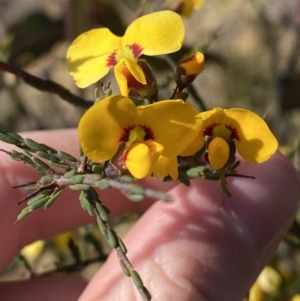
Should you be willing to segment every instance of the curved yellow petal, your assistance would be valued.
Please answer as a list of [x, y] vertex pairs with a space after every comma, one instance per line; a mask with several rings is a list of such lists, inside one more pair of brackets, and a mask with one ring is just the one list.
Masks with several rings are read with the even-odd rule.
[[170, 175], [173, 180], [175, 180], [179, 177], [178, 176], [177, 157], [169, 158], [168, 158], [164, 156], [160, 156], [158, 160], [156, 162], [154, 166], [153, 171], [154, 176], [159, 177], [165, 177], [169, 175]]
[[128, 95], [130, 91], [130, 87], [129, 85], [130, 79], [134, 79], [132, 75], [130, 73], [123, 60], [120, 61], [114, 68], [114, 72], [116, 80], [120, 90], [121, 95], [128, 96]]
[[142, 69], [138, 64], [138, 63], [131, 60], [125, 58], [124, 61], [125, 64], [129, 71], [137, 81], [145, 85], [147, 83], [146, 80], [145, 75]]
[[131, 88], [136, 87], [134, 88], [138, 89], [140, 85], [141, 90], [142, 89], [142, 85], [146, 84], [146, 79], [143, 71], [139, 65], [135, 62], [132, 61], [128, 59], [121, 59], [121, 61], [115, 66], [114, 71], [117, 83], [120, 89], [121, 94], [127, 97], [129, 93]]
[[208, 156], [209, 162], [212, 168], [216, 170], [219, 170], [223, 168], [227, 162], [229, 158], [230, 153], [230, 149], [228, 144], [224, 139], [220, 137], [216, 137], [209, 143], [208, 148]]
[[121, 137], [124, 135], [124, 130], [129, 128], [131, 126], [136, 124], [137, 118], [137, 114], [136, 107], [130, 99], [123, 96], [111, 96], [101, 100], [88, 109], [81, 119], [78, 126], [79, 141], [85, 155], [94, 162], [102, 162], [110, 159], [114, 156], [118, 149]]
[[152, 131], [154, 136], [153, 140], [164, 146], [163, 155], [167, 157], [176, 157], [195, 139], [199, 132], [202, 122], [201, 118], [196, 109], [180, 100], [165, 100], [146, 106], [142, 106], [138, 107], [139, 123], [149, 127]]
[[151, 55], [158, 55], [175, 52], [180, 49], [183, 43], [184, 35], [184, 25], [180, 16], [172, 11], [159, 11], [140, 17], [130, 24], [126, 31], [122, 41], [123, 48], [131, 48], [136, 59], [140, 54]]
[[140, 179], [147, 177], [149, 177], [152, 173], [153, 168], [155, 164], [163, 150], [163, 146], [159, 144], [152, 141], [146, 141], [142, 143], [138, 142], [131, 145], [128, 149], [126, 155], [125, 164], [127, 168], [130, 172], [135, 178]]
[[107, 74], [110, 68], [117, 64], [114, 61], [114, 52], [121, 48], [121, 37], [118, 37], [113, 34], [106, 28], [102, 28], [100, 29], [94, 29], [80, 35], [70, 46], [67, 53], [67, 65], [70, 73], [76, 83], [80, 88], [84, 88], [96, 82]]
[[265, 161], [271, 157], [276, 151], [278, 147], [278, 142], [274, 135], [273, 135], [265, 121], [261, 117], [254, 113], [244, 109], [240, 109], [235, 108], [226, 110], [224, 111], [227, 117], [226, 120], [232, 119], [236, 122], [237, 132], [239, 136], [239, 139], [236, 139], [237, 150], [244, 159], [249, 162], [256, 163], [261, 163]]

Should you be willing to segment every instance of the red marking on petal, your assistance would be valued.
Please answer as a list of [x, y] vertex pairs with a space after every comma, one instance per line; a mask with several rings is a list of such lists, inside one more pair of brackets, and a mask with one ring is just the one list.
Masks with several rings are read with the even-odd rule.
[[114, 67], [117, 63], [116, 56], [117, 50], [113, 50], [115, 51], [113, 52], [108, 56], [107, 61], [107, 67]]
[[124, 129], [123, 128], [123, 132], [118, 142], [121, 143], [127, 143], [129, 139], [130, 132], [136, 127], [141, 127], [145, 132], [144, 141], [149, 140], [154, 140], [154, 135], [150, 127], [143, 125], [134, 125], [129, 127], [128, 127]]
[[144, 139], [145, 141], [150, 140], [154, 140], [154, 135], [150, 127], [143, 125], [139, 127], [142, 127], [145, 131], [145, 135]]
[[123, 128], [123, 132], [121, 136], [122, 137], [120, 137], [118, 142], [120, 143], [125, 142], [125, 143], [129, 140], [129, 136], [130, 132], [135, 126], [132, 126], [128, 127], [124, 129]]
[[126, 46], [130, 49], [131, 49], [131, 50], [133, 54], [134, 58], [138, 58], [142, 53], [142, 51], [145, 49], [143, 48], [139, 45], [140, 44], [134, 43]]
[[240, 140], [237, 129], [232, 127], [231, 125], [226, 125], [225, 123], [225, 127], [229, 130], [230, 130], [231, 134], [230, 135], [230, 139]]
[[213, 130], [215, 126], [219, 125], [218, 123], [214, 123], [208, 126], [202, 131], [202, 135], [204, 136], [208, 136], [212, 137], [213, 135]]

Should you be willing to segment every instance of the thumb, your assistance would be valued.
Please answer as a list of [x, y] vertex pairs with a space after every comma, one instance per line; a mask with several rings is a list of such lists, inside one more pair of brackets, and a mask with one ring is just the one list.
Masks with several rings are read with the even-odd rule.
[[[152, 295], [152, 300], [211, 300], [238, 301], [242, 300], [260, 271], [269, 259], [291, 224], [297, 209], [300, 196], [299, 179], [292, 165], [281, 154], [277, 154], [268, 161], [259, 165], [244, 163], [239, 167], [239, 173], [256, 176], [255, 180], [236, 177], [229, 179], [228, 186], [232, 193], [232, 198], [226, 197], [218, 182], [199, 179], [194, 181], [191, 187], [179, 185], [170, 190], [175, 200], [170, 204], [159, 202], [154, 204], [138, 221], [124, 240], [129, 251], [128, 256]], [[114, 252], [100, 271], [96, 274], [79, 300], [83, 301], [100, 300], [141, 300], [136, 288], [124, 275], [118, 265], [118, 260]]]

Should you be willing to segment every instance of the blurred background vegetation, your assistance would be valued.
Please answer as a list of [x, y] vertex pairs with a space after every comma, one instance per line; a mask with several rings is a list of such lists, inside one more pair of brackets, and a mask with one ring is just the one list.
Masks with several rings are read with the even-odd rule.
[[[264, 117], [280, 142], [281, 148], [290, 158], [295, 166], [299, 170], [300, 86], [300, 0], [208, 0], [188, 18], [183, 17], [186, 27], [185, 43], [182, 51], [169, 57], [153, 58], [149, 61], [153, 67], [160, 86], [160, 98], [169, 98], [174, 88], [172, 63], [176, 62], [182, 54], [191, 49], [203, 51], [206, 57], [206, 66], [204, 72], [194, 81], [194, 87], [208, 109], [218, 106], [226, 108], [239, 107], [250, 109]], [[140, 15], [163, 9], [175, 9], [181, 1], [137, 0], [55, 0], [51, 1], [33, 0], [0, 0], [0, 60], [17, 66], [38, 77], [52, 80], [62, 85], [72, 92], [86, 99], [93, 99], [93, 92], [97, 85], [83, 91], [76, 87], [67, 70], [65, 55], [68, 47], [75, 37], [87, 30], [98, 27], [109, 27], [114, 34], [122, 35], [128, 24]], [[38, 91], [11, 74], [0, 71], [0, 128], [15, 131], [21, 131], [75, 127], [85, 109], [71, 105], [55, 95]], [[24, 251], [15, 263], [0, 278], [4, 280], [15, 276], [11, 271], [19, 270], [18, 277], [28, 277], [31, 265], [45, 270], [45, 262], [40, 259], [41, 254], [51, 254], [52, 268], [68, 263], [78, 263], [79, 257], [104, 259], [108, 251], [99, 240], [99, 234], [93, 225], [45, 242], [39, 242], [32, 251]], [[289, 240], [281, 244], [270, 264], [270, 269], [265, 270], [255, 285], [250, 301], [269, 300], [298, 300], [295, 295], [300, 292], [300, 265], [299, 238], [290, 236]], [[104, 80], [106, 84], [111, 81], [113, 91], [118, 92], [114, 79], [109, 74]], [[132, 223], [135, 217], [129, 216], [121, 219], [126, 227]], [[190, 101], [196, 104], [195, 100], [191, 96]]]

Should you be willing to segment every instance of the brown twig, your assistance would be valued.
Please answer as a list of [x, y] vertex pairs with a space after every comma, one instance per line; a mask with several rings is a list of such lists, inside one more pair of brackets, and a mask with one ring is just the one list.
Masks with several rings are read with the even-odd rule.
[[25, 82], [38, 90], [45, 92], [52, 93], [57, 95], [64, 100], [76, 106], [84, 107], [85, 108], [89, 108], [93, 103], [92, 101], [84, 99], [78, 96], [73, 94], [68, 90], [62, 86], [50, 80], [45, 80], [38, 77], [34, 76], [19, 68], [10, 64], [0, 61], [0, 71], [10, 73], [15, 75], [16, 77], [21, 78]]

